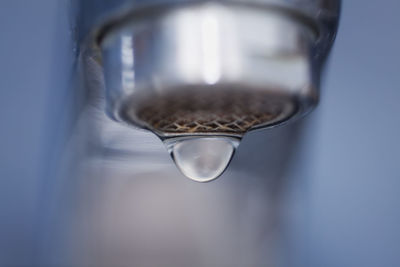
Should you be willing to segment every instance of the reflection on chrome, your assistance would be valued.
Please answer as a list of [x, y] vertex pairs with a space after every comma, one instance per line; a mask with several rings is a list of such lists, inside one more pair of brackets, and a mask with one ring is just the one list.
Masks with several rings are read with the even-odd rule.
[[207, 12], [207, 9], [203, 16], [201, 24], [203, 55], [203, 67], [204, 79], [207, 84], [214, 84], [220, 79], [221, 75], [221, 64], [219, 60], [221, 52], [220, 47], [221, 40], [219, 39], [224, 37], [220, 32], [219, 27], [219, 23], [217, 18], [217, 14], [213, 14], [213, 12]]
[[134, 54], [133, 37], [129, 35], [127, 37], [126, 35], [121, 37], [121, 51], [122, 73], [122, 84], [123, 88], [127, 88], [127, 90], [132, 90], [135, 86], [135, 80], [134, 63], [135, 65], [134, 58]]

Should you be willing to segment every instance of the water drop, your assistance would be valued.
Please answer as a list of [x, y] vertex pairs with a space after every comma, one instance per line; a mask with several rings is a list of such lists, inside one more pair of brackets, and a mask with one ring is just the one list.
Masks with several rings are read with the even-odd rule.
[[199, 182], [209, 182], [219, 177], [225, 170], [229, 164], [234, 153], [239, 144], [240, 139], [227, 137], [178, 137], [180, 138], [168, 139], [164, 141], [175, 163], [180, 171], [186, 176], [192, 180]]

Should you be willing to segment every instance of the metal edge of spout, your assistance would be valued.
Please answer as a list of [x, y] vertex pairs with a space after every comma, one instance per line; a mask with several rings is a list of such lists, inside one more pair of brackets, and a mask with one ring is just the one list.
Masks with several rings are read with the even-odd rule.
[[[78, 39], [81, 42], [88, 39], [87, 37], [97, 31], [110, 21], [115, 20], [129, 14], [134, 11], [159, 6], [165, 6], [185, 4], [210, 2], [229, 3], [236, 3], [260, 5], [266, 5], [285, 8], [305, 15], [316, 21], [320, 25], [328, 25], [329, 31], [336, 31], [341, 8], [341, 0], [318, 0], [314, 1], [306, 0], [251, 0], [247, 1], [243, 0], [73, 0], [73, 5], [77, 12], [77, 25], [79, 25]], [[329, 42], [333, 41], [334, 35], [328, 33], [329, 37], [321, 41], [331, 40]]]

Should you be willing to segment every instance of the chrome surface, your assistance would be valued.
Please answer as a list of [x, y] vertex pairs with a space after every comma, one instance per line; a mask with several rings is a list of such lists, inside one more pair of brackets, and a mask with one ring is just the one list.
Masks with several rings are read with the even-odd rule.
[[315, 34], [309, 29], [272, 11], [243, 7], [234, 7], [210, 3], [167, 10], [165, 13], [152, 15], [105, 35], [105, 39], [101, 43], [103, 50], [103, 63], [109, 112], [114, 119], [129, 122], [155, 131], [160, 135], [204, 133], [216, 134], [222, 133], [243, 135], [250, 128], [274, 125], [291, 117], [295, 112], [304, 113], [316, 102], [316, 84], [312, 77], [313, 67], [310, 60], [311, 44], [316, 38]]
[[[122, 12], [114, 12], [109, 5], [108, 20], [99, 20], [86, 39], [84, 50], [96, 50], [99, 45], [103, 53], [95, 52], [98, 59], [93, 61], [104, 67], [97, 75], [105, 77], [107, 112], [115, 120], [151, 130], [161, 137], [200, 134], [243, 136], [249, 130], [273, 126], [307, 113], [318, 103], [321, 69], [335, 35], [340, 1], [300, 1], [303, 5], [296, 1], [182, 1], [154, 1], [138, 2], [132, 1], [121, 6]], [[81, 19], [91, 21], [93, 14]]]

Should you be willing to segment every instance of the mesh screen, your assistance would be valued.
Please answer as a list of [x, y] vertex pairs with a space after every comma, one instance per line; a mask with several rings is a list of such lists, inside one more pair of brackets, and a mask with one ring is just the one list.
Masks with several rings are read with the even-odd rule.
[[168, 134], [218, 133], [223, 134], [231, 134], [242, 135], [250, 129], [255, 127], [274, 123], [278, 120], [282, 120], [290, 116], [293, 110], [293, 106], [290, 100], [275, 96], [264, 92], [251, 92], [235, 90], [217, 90], [213, 91], [197, 90], [186, 90], [177, 94], [170, 94], [163, 96], [156, 96], [149, 99], [137, 109], [132, 109], [128, 111], [129, 117], [138, 119], [149, 128], [158, 132]]

